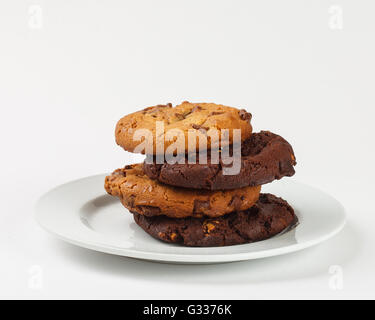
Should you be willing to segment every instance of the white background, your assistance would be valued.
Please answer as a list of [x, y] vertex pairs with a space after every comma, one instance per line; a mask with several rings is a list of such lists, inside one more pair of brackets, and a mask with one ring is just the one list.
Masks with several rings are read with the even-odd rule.
[[[0, 137], [1, 141], [0, 290], [1, 298], [260, 298], [375, 298], [375, 240], [374, 177], [375, 39], [375, 1], [314, 0], [254, 1], [163, 1], [19, 1], [3, 0], [0, 4]], [[77, 178], [109, 171], [143, 158], [125, 152], [114, 143], [114, 125], [121, 116], [151, 105], [170, 102], [175, 104], [185, 100], [200, 102], [215, 102], [246, 109], [252, 113], [255, 131], [267, 129], [284, 136], [294, 147], [298, 163], [295, 179], [320, 188], [340, 200], [347, 210], [348, 224], [338, 236], [314, 248], [286, 256], [239, 263], [204, 266], [179, 266], [145, 262], [97, 253], [60, 242], [40, 229], [33, 220], [33, 208], [39, 196], [54, 186]], [[330, 285], [330, 265], [339, 265], [343, 271], [343, 289], [334, 291]], [[43, 287], [30, 287], [30, 278], [39, 267], [43, 272]], [[33, 4], [42, 9], [42, 18], [37, 18]], [[337, 16], [342, 11], [343, 25]]]

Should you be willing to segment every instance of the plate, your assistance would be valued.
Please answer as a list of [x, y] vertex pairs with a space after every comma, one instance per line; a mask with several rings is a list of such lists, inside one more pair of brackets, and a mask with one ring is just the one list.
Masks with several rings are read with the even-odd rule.
[[118, 199], [106, 194], [104, 187], [105, 174], [89, 177], [67, 183], [53, 189], [40, 198], [36, 206], [36, 220], [44, 229], [61, 239], [78, 246], [106, 253], [147, 260], [170, 263], [198, 264], [232, 262], [269, 257], [294, 252], [321, 243], [338, 233], [343, 227], [345, 223], [345, 212], [343, 206], [331, 196], [316, 188], [287, 179], [273, 182], [262, 187], [262, 192], [270, 192], [285, 199], [294, 208], [299, 220], [299, 224], [291, 230], [275, 236], [273, 238], [253, 243], [223, 247], [195, 248], [165, 243], [153, 238], [136, 225], [131, 214], [123, 207]]

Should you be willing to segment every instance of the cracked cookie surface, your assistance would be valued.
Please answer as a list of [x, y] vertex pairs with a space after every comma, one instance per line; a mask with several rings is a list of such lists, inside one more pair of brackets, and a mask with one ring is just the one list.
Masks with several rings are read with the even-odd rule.
[[188, 246], [210, 247], [211, 246], [226, 246], [253, 242], [267, 239], [281, 232], [289, 227], [295, 226], [298, 220], [294, 213], [293, 208], [284, 200], [271, 194], [261, 194], [255, 205], [244, 211], [233, 212], [217, 218], [211, 219], [203, 218], [197, 219], [191, 218], [179, 219], [169, 218], [164, 216], [152, 217], [147, 217], [134, 212], [134, 220], [143, 230], [155, 238], [170, 243], [177, 243]]
[[105, 178], [105, 188], [108, 193], [119, 198], [124, 206], [131, 211], [150, 217], [155, 216], [164, 215], [175, 218], [193, 217], [197, 218], [204, 217], [217, 217], [235, 211], [245, 210], [253, 206], [258, 199], [260, 191], [260, 186], [240, 188], [235, 190], [221, 191], [198, 190], [181, 188], [166, 185], [151, 179], [144, 173], [142, 164], [134, 164], [121, 169], [116, 170], [110, 175]]
[[[134, 149], [144, 140], [138, 141], [133, 139], [135, 132], [139, 129], [148, 129], [152, 133], [153, 149], [152, 154], [156, 154], [156, 140], [157, 135], [156, 128], [156, 121], [160, 121], [164, 123], [164, 131], [167, 132], [170, 130], [179, 129], [182, 134], [179, 141], [183, 142], [184, 151], [188, 152], [188, 132], [191, 131], [195, 133], [199, 136], [207, 137], [207, 150], [214, 146], [225, 146], [233, 143], [233, 129], [241, 129], [241, 141], [250, 137], [252, 130], [250, 122], [252, 115], [245, 110], [212, 103], [191, 103], [186, 101], [174, 107], [170, 104], [153, 106], [145, 109], [125, 116], [118, 121], [115, 131], [116, 141], [118, 145], [131, 152], [138, 151]], [[229, 128], [229, 136], [228, 143], [220, 142], [221, 131]], [[164, 140], [164, 148], [161, 153], [168, 152], [168, 147], [175, 142], [172, 138], [171, 141]], [[218, 134], [217, 138], [208, 134], [212, 130], [217, 130]], [[199, 149], [198, 138], [195, 144], [198, 151]], [[148, 153], [143, 150], [138, 152], [144, 153]]]
[[262, 131], [259, 133], [253, 133], [250, 138], [242, 143], [241, 156], [241, 169], [239, 173], [235, 175], [223, 175], [223, 168], [225, 165], [221, 162], [218, 164], [212, 164], [208, 153], [207, 164], [200, 164], [198, 155], [196, 164], [189, 164], [186, 157], [185, 164], [169, 164], [166, 162], [163, 164], [150, 163], [144, 162], [144, 172], [151, 178], [166, 184], [176, 186], [190, 188], [212, 190], [225, 190], [265, 184], [271, 182], [276, 179], [280, 179], [285, 176], [293, 176], [295, 172], [294, 167], [296, 161], [293, 150], [290, 144], [280, 136], [268, 131]]

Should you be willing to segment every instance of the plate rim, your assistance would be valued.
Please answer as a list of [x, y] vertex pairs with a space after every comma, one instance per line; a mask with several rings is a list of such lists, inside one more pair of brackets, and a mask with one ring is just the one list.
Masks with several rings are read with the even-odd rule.
[[[52, 188], [39, 197], [34, 206], [34, 218], [39, 226], [49, 234], [63, 241], [79, 247], [103, 253], [132, 258], [157, 262], [196, 264], [228, 262], [236, 262], [276, 256], [299, 251], [314, 246], [327, 240], [333, 237], [343, 229], [346, 223], [346, 211], [343, 205], [334, 197], [328, 193], [318, 188], [299, 181], [295, 179], [290, 182], [310, 188], [331, 198], [340, 208], [341, 219], [340, 224], [328, 233], [319, 237], [300, 243], [291, 244], [280, 247], [249, 252], [208, 254], [169, 253], [155, 252], [140, 250], [134, 250], [109, 244], [105, 244], [91, 240], [73, 239], [47, 227], [39, 216], [43, 202], [51, 193], [70, 184], [94, 178], [102, 177], [108, 173], [98, 174], [72, 180], [56, 186]], [[206, 247], [202, 248], [188, 247], [198, 251], [201, 249], [207, 250], [221, 248], [217, 247], [210, 248]], [[92, 229], [88, 229], [90, 232], [95, 233]], [[244, 246], [252, 244], [247, 244], [240, 244]], [[233, 247], [238, 247], [238, 244]]]

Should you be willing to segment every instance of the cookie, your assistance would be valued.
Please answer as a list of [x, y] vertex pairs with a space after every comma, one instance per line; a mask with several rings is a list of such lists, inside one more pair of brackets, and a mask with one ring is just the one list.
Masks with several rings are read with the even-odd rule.
[[244, 211], [235, 212], [213, 219], [202, 218], [198, 219], [194, 218], [176, 219], [163, 216], [153, 217], [147, 217], [134, 212], [134, 221], [146, 232], [155, 238], [170, 243], [177, 243], [188, 246], [206, 247], [217, 246], [226, 246], [253, 242], [267, 239], [297, 224], [297, 219], [292, 208], [286, 201], [271, 194], [261, 194], [258, 200], [254, 206]]
[[143, 164], [134, 164], [118, 170], [105, 178], [105, 188], [108, 193], [114, 196], [119, 197], [123, 205], [131, 211], [147, 216], [152, 216], [165, 215], [173, 218], [194, 217], [217, 217], [236, 210], [245, 210], [251, 207], [258, 199], [260, 191], [260, 187], [247, 187], [234, 190], [222, 191], [197, 190], [180, 188], [166, 185], [150, 179], [143, 171]]
[[[181, 131], [179, 137], [182, 137], [176, 143], [181, 142], [182, 147], [179, 153], [184, 153], [188, 151], [188, 132], [191, 131], [202, 137], [207, 138], [207, 148], [209, 149], [213, 146], [225, 146], [233, 143], [233, 129], [240, 129], [242, 141], [250, 137], [252, 130], [250, 122], [251, 118], [251, 114], [242, 109], [242, 110], [212, 103], [194, 103], [185, 102], [174, 107], [170, 104], [153, 106], [137, 112], [128, 115], [119, 120], [115, 130], [116, 142], [126, 150], [131, 152], [146, 153], [151, 153], [144, 150], [136, 150], [136, 147], [145, 139], [140, 137], [141, 141], [133, 139], [135, 132], [140, 129], [148, 129], [152, 134], [153, 147], [152, 154], [168, 152], [167, 148], [175, 142], [172, 137], [170, 141], [164, 140], [164, 148], [156, 149], [156, 122], [160, 121], [164, 123], [164, 132], [172, 132], [177, 129]], [[224, 129], [229, 129], [229, 135], [228, 144], [221, 140], [221, 131]], [[217, 130], [218, 136], [213, 138], [209, 134], [212, 130]], [[199, 150], [199, 140], [192, 141], [192, 146], [196, 145], [196, 149]]]
[[243, 142], [241, 146], [241, 171], [236, 175], [223, 175], [223, 168], [225, 165], [221, 162], [218, 164], [212, 164], [209, 152], [207, 156], [207, 164], [200, 164], [197, 156], [197, 164], [189, 164], [186, 155], [185, 164], [169, 164], [166, 162], [162, 164], [150, 163], [144, 162], [144, 172], [152, 179], [156, 179], [161, 182], [170, 185], [189, 188], [212, 190], [225, 190], [265, 184], [271, 182], [276, 179], [280, 179], [285, 176], [293, 176], [295, 172], [293, 165], [297, 165], [293, 150], [290, 144], [280, 136], [267, 131], [262, 131], [259, 133], [253, 133], [250, 138]]

